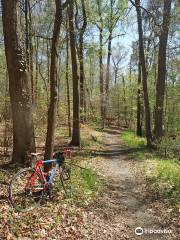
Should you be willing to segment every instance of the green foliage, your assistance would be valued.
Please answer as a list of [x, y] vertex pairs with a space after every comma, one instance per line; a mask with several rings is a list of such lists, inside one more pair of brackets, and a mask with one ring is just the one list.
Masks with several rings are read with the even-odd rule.
[[145, 147], [146, 145], [146, 139], [144, 137], [140, 137], [136, 136], [136, 134], [132, 131], [125, 131], [121, 134], [121, 138], [124, 142], [124, 143], [130, 147], [135, 148]]
[[180, 166], [177, 161], [173, 160], [165, 160], [163, 159], [161, 160], [157, 158], [152, 159], [154, 160], [148, 161], [146, 168], [146, 174], [148, 182], [151, 183], [151, 188], [153, 187], [155, 191], [158, 191], [160, 195], [161, 194], [166, 198], [167, 198], [174, 201], [172, 202], [179, 202], [180, 204]]
[[179, 157], [180, 153], [180, 146], [179, 144], [180, 140], [180, 136], [168, 137], [170, 136], [164, 136], [161, 141], [157, 145], [159, 154], [162, 156], [170, 158]]
[[[180, 167], [178, 159], [162, 159], [162, 152], [164, 152], [164, 147], [168, 147], [168, 149], [173, 149], [174, 144], [174, 140], [163, 139], [158, 151], [150, 150], [144, 147], [146, 143], [145, 138], [138, 137], [131, 131], [126, 131], [122, 133], [122, 139], [126, 145], [139, 149], [133, 153], [133, 157], [139, 160], [144, 160], [144, 170], [148, 186], [151, 188], [154, 193], [161, 195], [165, 198], [176, 202], [180, 203]], [[166, 151], [167, 156], [172, 157], [171, 152]]]
[[89, 169], [84, 168], [77, 164], [71, 164], [66, 163], [66, 168], [72, 169], [71, 170], [71, 176], [69, 180], [64, 181], [64, 183], [66, 190], [66, 198], [73, 202], [74, 203], [81, 205], [87, 204], [93, 201], [94, 197], [96, 197], [101, 191], [103, 186], [102, 182], [98, 176], [93, 170], [88, 168]]
[[99, 132], [103, 132], [105, 130], [101, 127], [96, 127], [95, 130]]

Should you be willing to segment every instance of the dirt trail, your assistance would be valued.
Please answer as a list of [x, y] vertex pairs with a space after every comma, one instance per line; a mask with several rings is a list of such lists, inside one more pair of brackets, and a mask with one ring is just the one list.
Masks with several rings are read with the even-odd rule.
[[100, 155], [101, 157], [97, 160], [96, 158], [91, 164], [102, 176], [106, 185], [106, 191], [98, 200], [91, 212], [87, 212], [85, 228], [82, 229], [83, 239], [101, 239], [105, 240], [138, 239], [148, 239], [152, 240], [169, 239], [176, 239], [170, 234], [149, 234], [145, 233], [140, 236], [135, 235], [135, 228], [140, 227], [144, 229], [159, 230], [164, 228], [157, 217], [152, 215], [151, 211], [148, 208], [148, 204], [150, 200], [146, 197], [145, 186], [141, 171], [143, 164], [143, 162], [133, 160], [128, 153], [135, 150], [127, 149], [120, 141], [120, 132], [116, 130], [107, 130], [105, 134], [105, 148]]

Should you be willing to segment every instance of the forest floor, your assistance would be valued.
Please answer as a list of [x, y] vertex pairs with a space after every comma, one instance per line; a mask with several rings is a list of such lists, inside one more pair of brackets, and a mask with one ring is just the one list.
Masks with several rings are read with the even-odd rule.
[[[147, 188], [144, 175], [144, 162], [136, 159], [131, 154], [138, 149], [125, 146], [121, 139], [121, 130], [114, 128], [104, 130], [102, 137], [103, 146], [96, 149], [92, 152], [92, 156], [86, 161], [85, 165], [95, 170], [104, 184], [103, 191], [92, 201], [87, 204], [78, 205], [71, 201], [58, 202], [48, 202], [43, 205], [41, 209], [27, 213], [18, 213], [9, 208], [8, 202], [0, 204], [1, 217], [0, 215], [0, 239], [21, 240], [41, 239], [50, 240], [84, 240], [89, 239], [96, 240], [106, 240], [143, 239], [158, 240], [162, 239], [173, 240], [180, 239], [178, 231], [178, 219], [167, 221], [168, 208], [161, 200], [155, 201]], [[144, 232], [140, 237], [135, 234], [135, 229], [140, 226]], [[162, 230], [169, 231], [169, 233], [151, 233], [154, 231], [160, 231]]]

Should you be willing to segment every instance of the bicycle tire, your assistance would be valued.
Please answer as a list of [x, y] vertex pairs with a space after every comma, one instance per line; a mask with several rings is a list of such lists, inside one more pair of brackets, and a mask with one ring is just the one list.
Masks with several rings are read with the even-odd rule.
[[62, 170], [61, 175], [60, 173], [60, 178], [62, 186], [66, 196], [70, 197], [72, 196], [72, 192], [71, 179], [71, 167], [69, 167], [65, 166]]
[[11, 179], [9, 189], [9, 199], [11, 204], [17, 211], [24, 212], [30, 211], [39, 206], [42, 200], [44, 192], [44, 182], [41, 178], [40, 174], [37, 174], [35, 178], [30, 181], [34, 180], [33, 181], [33, 186], [30, 186], [30, 183], [26, 182], [29, 181], [32, 177], [32, 176], [35, 171], [35, 169], [31, 168], [27, 168], [21, 170], [15, 174], [13, 178]]
[[[80, 176], [78, 172], [77, 174], [77, 167], [71, 164], [69, 165], [65, 165], [63, 170], [61, 174], [61, 180], [62, 184], [66, 197], [73, 198], [78, 198], [79, 196], [79, 186]], [[70, 176], [68, 178], [64, 178], [64, 172], [65, 174]]]

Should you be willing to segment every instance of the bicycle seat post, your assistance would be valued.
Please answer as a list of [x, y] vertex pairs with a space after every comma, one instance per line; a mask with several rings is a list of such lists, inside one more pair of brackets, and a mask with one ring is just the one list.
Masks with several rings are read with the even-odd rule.
[[32, 159], [32, 163], [36, 163], [38, 159], [38, 156], [42, 154], [40, 153], [31, 153]]

